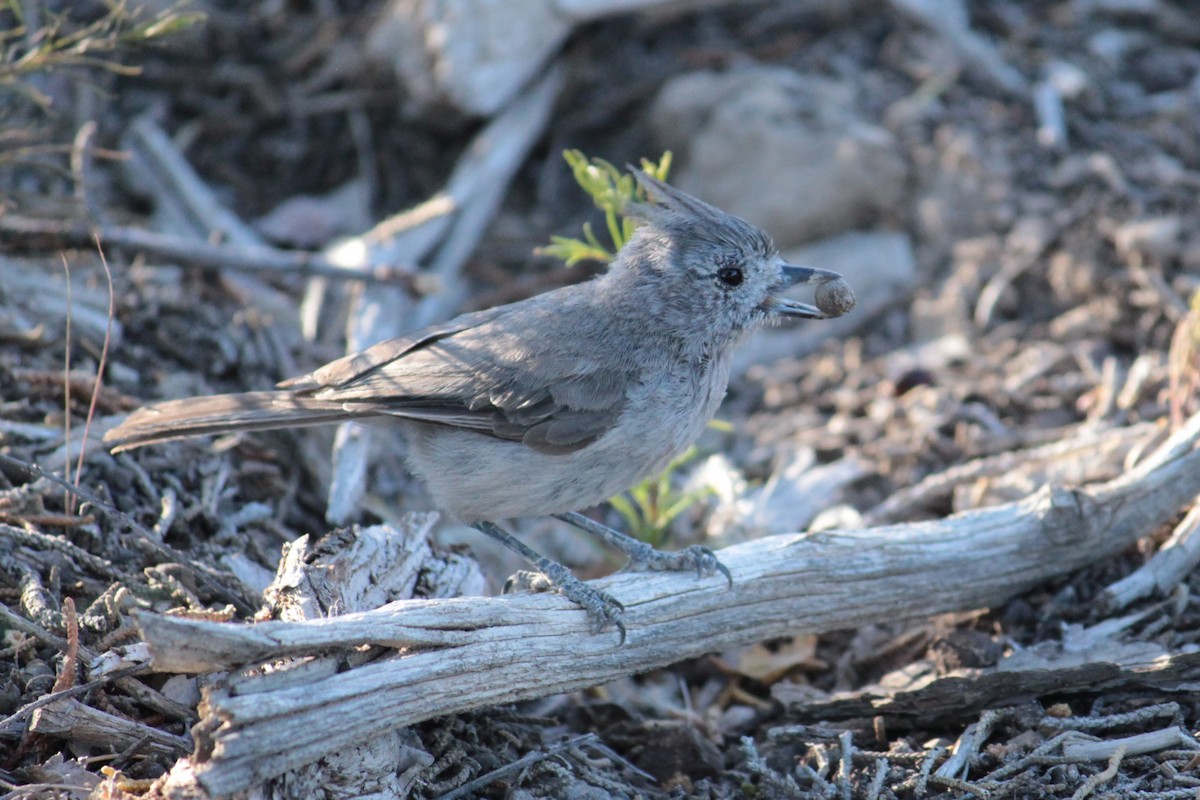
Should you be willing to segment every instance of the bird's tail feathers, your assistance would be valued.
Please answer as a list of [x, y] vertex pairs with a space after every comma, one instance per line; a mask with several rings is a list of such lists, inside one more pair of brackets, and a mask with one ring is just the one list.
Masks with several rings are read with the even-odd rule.
[[104, 436], [104, 441], [116, 452], [155, 443], [196, 436], [218, 434], [236, 431], [263, 430], [328, 423], [353, 416], [339, 403], [302, 396], [288, 391], [258, 391], [252, 392], [172, 400], [153, 404], [137, 410]]

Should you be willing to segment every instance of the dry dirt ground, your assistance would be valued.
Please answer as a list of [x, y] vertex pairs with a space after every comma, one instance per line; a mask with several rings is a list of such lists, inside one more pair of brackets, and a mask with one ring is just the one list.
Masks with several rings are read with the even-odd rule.
[[[150, 248], [101, 241], [113, 278], [111, 301], [90, 223], [150, 231], [166, 223], [130, 177], [122, 138], [143, 114], [169, 134], [220, 202], [286, 247], [316, 247], [433, 196], [481, 123], [449, 115], [406, 116], [395, 81], [363, 60], [360, 43], [381, 2], [219, 4], [182, 32], [145, 44], [99, 3], [24, 3], [0, 10], [4, 39], [0, 109], [0, 454], [0, 516], [0, 789], [8, 797], [160, 796], [159, 778], [188, 753], [198, 697], [195, 678], [138, 673], [92, 680], [91, 657], [138, 640], [134, 609], [250, 618], [263, 602], [252, 585], [275, 570], [281, 546], [303, 534], [323, 535], [329, 437], [255, 436], [175, 445], [112, 457], [93, 441], [76, 471], [81, 433], [156, 397], [261, 388], [340, 355], [342, 324], [327, 321], [303, 337], [300, 303], [314, 291], [305, 278], [278, 272], [256, 278]], [[856, 84], [860, 113], [893, 134], [909, 171], [906, 200], [868, 223], [907, 234], [916, 254], [918, 283], [842, 339], [744, 376], [721, 414], [734, 430], [703, 441], [756, 486], [801, 451], [819, 465], [854, 457], [864, 476], [841, 489], [842, 521], [928, 519], [1026, 496], [1047, 483], [1075, 486], [1119, 476], [1165, 431], [1196, 412], [1200, 366], [1200, 15], [1190, 2], [980, 0], [970, 6], [970, 24], [1030, 86], [1052, 85], [1065, 108], [1065, 141], [1048, 142], [1030, 93], [1007, 91], [964, 57], [952, 39], [886, 3], [853, 3], [828, 11], [757, 2], [666, 18], [617, 17], [584, 26], [566, 46], [567, 82], [545, 131], [517, 173], [500, 212], [466, 265], [467, 309], [514, 299], [591, 274], [530, 253], [553, 233], [572, 234], [591, 212], [559, 156], [569, 146], [620, 164], [657, 153], [646, 119], [653, 96], [672, 74], [757, 61]], [[987, 609], [771, 641], [578, 693], [427, 721], [411, 728], [406, 743], [429, 756], [409, 775], [411, 795], [500, 797], [1187, 798], [1200, 796], [1200, 714], [1190, 657], [1200, 638], [1200, 612], [1188, 573], [1116, 608], [1105, 589], [1149, 562], [1186, 510], [1124, 552]], [[1005, 657], [1087, 641], [1070, 674], [1043, 669], [1006, 684], [987, 684]], [[404, 507], [411, 486], [385, 452], [374, 468], [364, 524]], [[42, 43], [16, 24], [33, 10], [63, 40], [79, 30], [97, 44], [85, 53], [66, 44], [43, 68], [25, 68]], [[1049, 456], [1035, 449], [1084, 432], [1132, 432], [1116, 446]], [[1152, 681], [1120, 665], [1130, 651], [1160, 653], [1174, 669]], [[871, 510], [933, 475], [946, 478], [887, 516]], [[16, 461], [79, 480], [84, 502]], [[371, 178], [334, 203], [322, 198], [366, 173]], [[74, 705], [30, 706], [66, 689]], [[703, 502], [674, 529], [705, 524]], [[84, 720], [126, 723], [100, 736]], [[267, 216], [302, 195], [310, 205]], [[563, 737], [596, 736], [561, 749]]]

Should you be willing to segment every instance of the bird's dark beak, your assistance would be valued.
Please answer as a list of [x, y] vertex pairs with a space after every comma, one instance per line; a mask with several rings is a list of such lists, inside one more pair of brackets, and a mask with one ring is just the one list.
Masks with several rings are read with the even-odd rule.
[[775, 286], [766, 304], [769, 311], [784, 316], [811, 319], [826, 319], [829, 315], [812, 305], [783, 297], [781, 293], [792, 287], [803, 284], [821, 284], [831, 281], [844, 279], [839, 273], [828, 270], [784, 264], [782, 268], [783, 280]]

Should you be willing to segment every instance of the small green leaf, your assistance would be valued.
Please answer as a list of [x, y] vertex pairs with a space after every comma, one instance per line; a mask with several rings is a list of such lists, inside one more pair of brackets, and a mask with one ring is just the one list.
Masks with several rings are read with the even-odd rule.
[[[583, 240], [554, 236], [550, 246], [539, 248], [537, 252], [561, 258], [567, 266], [586, 260], [611, 261], [633, 235], [639, 223], [637, 219], [624, 215], [629, 203], [645, 201], [645, 193], [631, 174], [624, 173], [608, 161], [598, 158], [588, 159], [580, 150], [568, 149], [563, 155], [577, 183], [592, 199], [596, 207], [604, 213], [610, 244], [601, 243], [588, 222], [583, 225]], [[657, 164], [644, 158], [640, 161], [645, 172], [661, 180], [665, 178], [671, 162], [670, 151], [664, 153]]]
[[670, 523], [694, 504], [712, 494], [712, 489], [708, 487], [685, 492], [675, 490], [676, 476], [679, 468], [696, 457], [698, 450], [693, 446], [669, 464], [666, 470], [661, 474], [641, 482], [622, 494], [610, 499], [610, 503], [622, 518], [629, 534], [654, 546], [660, 544], [666, 537]]

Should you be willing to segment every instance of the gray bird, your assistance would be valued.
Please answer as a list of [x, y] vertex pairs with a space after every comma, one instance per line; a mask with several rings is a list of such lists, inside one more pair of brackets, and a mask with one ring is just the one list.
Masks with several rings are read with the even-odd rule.
[[[373, 417], [395, 420], [408, 436], [408, 464], [425, 482], [437, 506], [525, 556], [562, 593], [587, 611], [596, 630], [615, 624], [624, 640], [623, 607], [616, 599], [577, 580], [565, 567], [540, 555], [494, 523], [504, 518], [552, 515], [597, 534], [645, 568], [730, 574], [709, 549], [696, 546], [674, 553], [661, 552], [578, 513], [661, 471], [699, 436], [725, 396], [733, 347], [749, 332], [780, 316], [819, 319], [845, 311], [849, 290], [836, 272], [784, 264], [764, 231], [636, 170], [636, 178], [657, 202], [632, 205], [627, 212], [644, 221], [605, 272], [593, 280], [544, 293], [519, 302], [467, 314], [382, 343], [280, 384], [277, 389], [161, 402], [139, 409], [104, 437], [114, 451], [195, 435], [328, 423]], [[826, 311], [781, 296], [782, 291], [804, 282], [840, 287], [843, 301], [837, 308], [817, 300]]]

